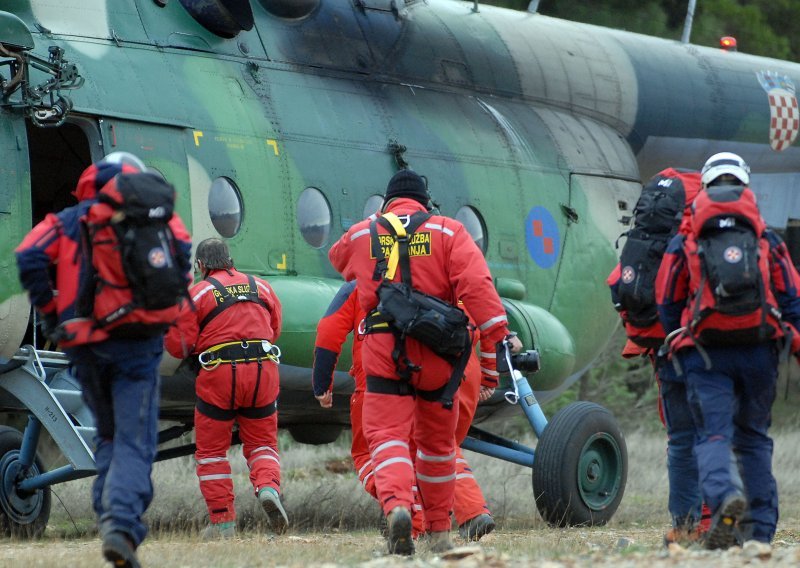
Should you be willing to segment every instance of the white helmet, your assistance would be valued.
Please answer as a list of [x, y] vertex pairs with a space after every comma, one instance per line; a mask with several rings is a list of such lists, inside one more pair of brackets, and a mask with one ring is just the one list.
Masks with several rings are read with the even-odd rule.
[[710, 157], [705, 163], [701, 172], [701, 180], [703, 185], [707, 186], [720, 176], [724, 174], [730, 174], [734, 176], [744, 185], [748, 185], [750, 177], [750, 168], [742, 158], [736, 154], [728, 152], [721, 152]]
[[146, 172], [147, 168], [141, 159], [132, 153], [121, 151], [117, 151], [109, 154], [102, 158], [98, 163], [108, 164], [127, 165], [136, 169], [140, 172]]

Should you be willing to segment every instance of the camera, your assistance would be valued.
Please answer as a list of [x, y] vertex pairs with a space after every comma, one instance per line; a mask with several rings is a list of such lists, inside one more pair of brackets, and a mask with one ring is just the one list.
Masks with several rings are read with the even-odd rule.
[[538, 350], [529, 350], [512, 355], [511, 358], [513, 367], [524, 373], [532, 373], [540, 370], [540, 356]]
[[[523, 373], [533, 373], [540, 370], [540, 356], [538, 350], [533, 349], [510, 355], [511, 365], [516, 369]], [[497, 364], [497, 372], [504, 374], [510, 372], [506, 358], [502, 353], [498, 353]]]

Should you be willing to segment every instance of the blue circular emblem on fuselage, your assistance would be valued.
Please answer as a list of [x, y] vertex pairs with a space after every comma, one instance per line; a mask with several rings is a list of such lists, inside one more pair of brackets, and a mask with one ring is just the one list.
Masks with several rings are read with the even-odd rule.
[[531, 209], [526, 219], [526, 246], [531, 257], [538, 266], [546, 269], [552, 267], [556, 262], [559, 256], [560, 239], [559, 228], [554, 218], [546, 208], [539, 206]]

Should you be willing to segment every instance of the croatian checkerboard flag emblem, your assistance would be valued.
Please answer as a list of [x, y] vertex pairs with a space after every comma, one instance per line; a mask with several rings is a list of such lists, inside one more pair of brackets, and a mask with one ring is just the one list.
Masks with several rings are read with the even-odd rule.
[[796, 139], [800, 125], [800, 114], [797, 99], [795, 95], [795, 85], [789, 77], [770, 71], [761, 71], [756, 74], [761, 85], [767, 93], [770, 106], [770, 143], [772, 148], [779, 152], [791, 146]]

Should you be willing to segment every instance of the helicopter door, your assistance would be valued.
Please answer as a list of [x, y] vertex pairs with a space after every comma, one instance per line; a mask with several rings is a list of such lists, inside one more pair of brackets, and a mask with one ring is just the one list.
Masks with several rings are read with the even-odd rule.
[[[28, 120], [19, 120], [18, 126], [22, 131], [17, 133], [15, 138], [16, 152], [2, 154], [6, 160], [11, 153], [17, 155], [18, 170], [17, 174], [20, 200], [18, 222], [13, 229], [20, 232], [11, 239], [8, 246], [12, 249], [17, 246], [30, 227], [40, 222], [48, 213], [55, 213], [77, 202], [72, 194], [83, 171], [92, 161], [90, 140], [97, 146], [98, 137], [95, 123], [89, 119], [73, 118], [58, 127], [44, 128], [36, 126]], [[40, 335], [34, 335], [33, 326], [27, 326], [23, 342], [33, 344], [38, 348], [51, 348]], [[7, 257], [4, 252], [4, 258], [14, 258], [10, 250]], [[16, 265], [10, 263], [16, 273]], [[14, 281], [19, 281], [15, 274]]]
[[184, 140], [186, 130], [180, 126], [149, 123], [113, 118], [104, 118], [99, 121], [103, 142], [104, 154], [120, 151], [130, 152], [140, 158], [150, 171], [159, 174], [175, 187], [179, 197], [176, 204], [178, 213], [187, 224], [188, 229], [191, 218], [190, 211], [191, 202], [189, 188], [189, 178]]
[[30, 164], [31, 214], [34, 225], [43, 219], [48, 213], [56, 212], [77, 202], [72, 193], [75, 189], [80, 175], [92, 162], [90, 138], [97, 142], [97, 130], [94, 122], [86, 119], [69, 120], [58, 128], [40, 128], [26, 120], [26, 126]]

